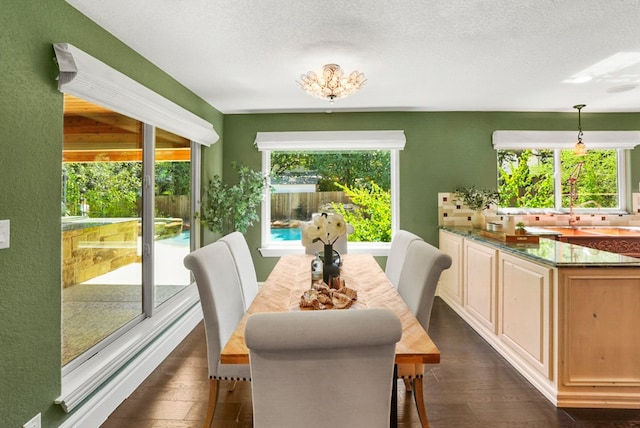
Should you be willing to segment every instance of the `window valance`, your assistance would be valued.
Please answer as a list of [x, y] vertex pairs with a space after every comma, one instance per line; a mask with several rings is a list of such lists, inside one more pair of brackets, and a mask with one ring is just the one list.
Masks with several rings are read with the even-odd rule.
[[[573, 149], [577, 139], [577, 131], [531, 131], [509, 130], [499, 130], [493, 132], [492, 140], [494, 149], [510, 149], [514, 150], [535, 149]], [[640, 144], [640, 131], [583, 131], [583, 140], [588, 149], [632, 149]]]
[[158, 94], [72, 45], [67, 43], [57, 43], [53, 45], [60, 72], [58, 78], [58, 90], [73, 95], [127, 116], [171, 132], [199, 143], [208, 146], [220, 139], [210, 123]]
[[289, 132], [258, 132], [254, 143], [259, 151], [270, 150], [321, 150], [325, 151], [348, 150], [403, 150], [406, 143], [404, 131], [400, 130], [380, 130], [376, 131], [311, 131]]

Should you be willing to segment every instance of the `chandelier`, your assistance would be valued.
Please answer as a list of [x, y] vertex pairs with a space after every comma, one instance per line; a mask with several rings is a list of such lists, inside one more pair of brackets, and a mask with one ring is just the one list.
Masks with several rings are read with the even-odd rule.
[[354, 70], [350, 75], [346, 76], [340, 66], [336, 64], [328, 64], [323, 67], [321, 74], [319, 75], [312, 71], [300, 76], [301, 81], [297, 82], [301, 89], [305, 90], [309, 94], [318, 98], [327, 99], [332, 103], [334, 99], [346, 97], [358, 91], [366, 82], [364, 74]]
[[574, 154], [577, 156], [581, 156], [586, 155], [587, 151], [586, 145], [583, 143], [582, 138], [583, 134], [581, 126], [581, 109], [585, 107], [585, 104], [577, 104], [572, 107], [578, 110], [578, 120], [579, 118], [578, 127], [578, 132], [577, 141], [574, 147]]

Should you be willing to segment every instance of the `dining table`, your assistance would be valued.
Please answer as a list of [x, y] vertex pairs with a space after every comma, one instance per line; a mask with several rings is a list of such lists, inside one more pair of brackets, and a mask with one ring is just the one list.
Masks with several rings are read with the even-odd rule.
[[[396, 367], [401, 364], [435, 364], [440, 362], [440, 351], [429, 336], [390, 281], [374, 257], [368, 254], [343, 254], [341, 258], [340, 278], [344, 286], [357, 291], [357, 299], [349, 309], [326, 309], [330, 310], [355, 310], [363, 308], [387, 308], [396, 313], [402, 323], [402, 337], [396, 345], [395, 358]], [[221, 352], [220, 364], [249, 364], [249, 351], [245, 343], [244, 336], [246, 321], [251, 314], [261, 312], [279, 312], [305, 310], [300, 308], [300, 299], [303, 293], [311, 288], [311, 263], [314, 257], [306, 254], [283, 255], [261, 287], [257, 295]], [[397, 388], [393, 387], [392, 392], [391, 426], [397, 426]]]

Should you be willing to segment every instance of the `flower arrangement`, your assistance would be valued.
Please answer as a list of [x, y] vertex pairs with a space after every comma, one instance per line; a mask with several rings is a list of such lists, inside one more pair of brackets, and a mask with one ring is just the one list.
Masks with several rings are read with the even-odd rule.
[[303, 246], [307, 246], [318, 241], [322, 242], [325, 245], [333, 245], [338, 238], [346, 235], [347, 231], [346, 223], [342, 215], [338, 214], [331, 214], [323, 213], [320, 215], [315, 216], [311, 222], [301, 223], [300, 228], [301, 228], [302, 244]]
[[476, 189], [474, 185], [470, 187], [457, 187], [455, 190], [455, 195], [463, 200], [464, 204], [470, 209], [476, 211], [480, 211], [485, 209], [490, 205], [498, 201], [499, 195], [497, 191], [489, 189]]

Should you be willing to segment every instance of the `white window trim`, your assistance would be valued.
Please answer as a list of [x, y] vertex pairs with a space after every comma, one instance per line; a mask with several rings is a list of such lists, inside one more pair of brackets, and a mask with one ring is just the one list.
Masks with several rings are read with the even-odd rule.
[[190, 139], [200, 144], [208, 146], [218, 141], [219, 137], [209, 122], [156, 93], [69, 43], [57, 43], [53, 45], [60, 73], [58, 77], [58, 89], [62, 92], [70, 94], [110, 109], [121, 114]]
[[[288, 254], [304, 254], [304, 248], [300, 242], [290, 243], [275, 243], [270, 241], [270, 223], [263, 220], [270, 216], [270, 178], [268, 173], [271, 169], [270, 160], [271, 151], [286, 150], [320, 150], [324, 151], [377, 150], [390, 150], [391, 199], [392, 221], [392, 237], [399, 228], [399, 151], [404, 149], [406, 142], [404, 131], [400, 130], [383, 130], [379, 131], [323, 131], [289, 132], [258, 132], [256, 136], [255, 145], [262, 154], [262, 170], [267, 179], [261, 212], [261, 246], [259, 250], [264, 257], [278, 257]], [[376, 256], [387, 256], [391, 243], [375, 243], [349, 243], [349, 253], [367, 253]]]
[[[493, 132], [492, 139], [494, 149], [514, 150], [537, 149], [573, 149], [577, 139], [577, 131], [549, 131], [505, 130], [498, 130]], [[640, 144], [640, 131], [584, 131], [582, 138], [588, 149], [632, 149]]]

